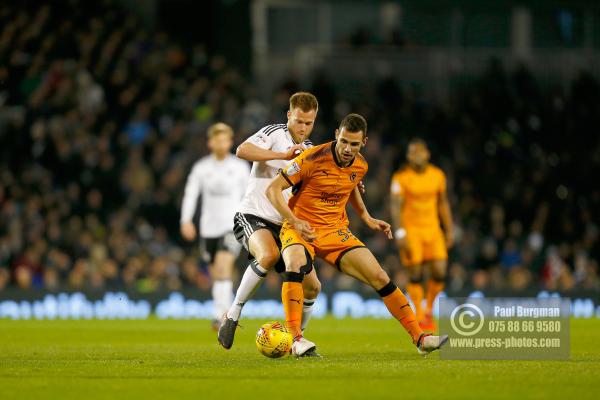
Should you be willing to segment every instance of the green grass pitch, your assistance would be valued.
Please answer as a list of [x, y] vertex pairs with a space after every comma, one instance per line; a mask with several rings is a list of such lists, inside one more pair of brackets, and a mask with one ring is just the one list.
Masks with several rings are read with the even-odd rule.
[[439, 399], [458, 398], [556, 398], [570, 400], [597, 398], [600, 391], [600, 320], [573, 320], [571, 326], [571, 359], [567, 361], [459, 361], [439, 360], [437, 353], [423, 359], [416, 352], [407, 335], [395, 320], [337, 320], [328, 318], [312, 321], [307, 336], [318, 344], [323, 359], [267, 359], [258, 353], [254, 344], [254, 334], [263, 321], [245, 320], [232, 350], [226, 352], [217, 343], [207, 321], [191, 320], [97, 321], [18, 321], [0, 320], [0, 399], [152, 399], [156, 398], [231, 399], [277, 398], [294, 399], [399, 399], [420, 398]]

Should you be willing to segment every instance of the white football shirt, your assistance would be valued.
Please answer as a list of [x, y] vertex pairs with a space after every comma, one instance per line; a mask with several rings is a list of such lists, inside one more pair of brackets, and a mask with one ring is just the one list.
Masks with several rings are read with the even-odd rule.
[[248, 163], [230, 154], [221, 161], [212, 155], [204, 157], [197, 161], [192, 168], [186, 183], [181, 212], [181, 222], [191, 222], [195, 213], [199, 195], [201, 194], [202, 209], [199, 224], [199, 235], [205, 238], [214, 238], [222, 236], [233, 230], [233, 218], [239, 206], [248, 182], [250, 169]]
[[[272, 160], [268, 161], [253, 162], [248, 185], [240, 207], [239, 212], [245, 214], [251, 214], [267, 220], [279, 225], [282, 225], [282, 217], [272, 205], [266, 196], [266, 189], [274, 177], [278, 174], [279, 170], [285, 167], [290, 162], [287, 160]], [[276, 152], [287, 152], [290, 148], [296, 144], [291, 135], [286, 124], [276, 124], [265, 126], [245, 141], [262, 148]], [[283, 193], [286, 202], [291, 195], [291, 187]], [[312, 143], [308, 139], [303, 142], [305, 148], [312, 147]]]

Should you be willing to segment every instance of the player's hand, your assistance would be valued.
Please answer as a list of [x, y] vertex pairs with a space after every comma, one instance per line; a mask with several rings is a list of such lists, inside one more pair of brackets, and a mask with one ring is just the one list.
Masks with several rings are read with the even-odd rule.
[[454, 235], [452, 231], [445, 231], [445, 240], [447, 249], [450, 249], [454, 244]]
[[310, 242], [312, 242], [317, 237], [316, 233], [314, 229], [307, 221], [299, 219], [296, 219], [293, 223], [294, 229], [301, 234], [302, 237], [306, 240]]
[[193, 222], [185, 222], [187, 223], [182, 223], [180, 228], [181, 234], [183, 238], [189, 241], [193, 241], [196, 237], [197, 231], [196, 233], [196, 228]]
[[295, 144], [286, 152], [288, 153], [284, 153], [284, 157], [283, 159], [287, 160], [291, 160], [293, 159], [305, 150], [304, 145], [302, 144]]
[[357, 186], [361, 194], [364, 194], [366, 191], [366, 189], [363, 181], [361, 180], [358, 184]]
[[367, 223], [367, 224], [372, 230], [384, 232], [389, 240], [393, 239], [393, 235], [391, 229], [391, 225], [385, 221], [373, 218], [371, 218], [365, 222]]

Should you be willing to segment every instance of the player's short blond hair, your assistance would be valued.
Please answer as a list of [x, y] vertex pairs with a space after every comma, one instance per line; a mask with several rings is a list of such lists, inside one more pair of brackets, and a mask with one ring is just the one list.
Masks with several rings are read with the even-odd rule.
[[226, 134], [231, 137], [233, 137], [233, 130], [229, 125], [222, 122], [217, 122], [209, 127], [207, 133], [208, 138], [211, 139], [215, 137], [220, 134]]
[[300, 108], [304, 112], [308, 112], [312, 110], [318, 111], [318, 102], [316, 97], [312, 94], [308, 92], [297, 92], [292, 95], [289, 100], [290, 110], [296, 108]]

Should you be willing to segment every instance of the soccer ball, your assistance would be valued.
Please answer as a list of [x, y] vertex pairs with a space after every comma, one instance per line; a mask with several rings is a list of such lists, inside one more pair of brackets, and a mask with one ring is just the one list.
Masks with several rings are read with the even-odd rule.
[[256, 345], [260, 353], [269, 358], [279, 358], [289, 353], [293, 342], [293, 338], [284, 325], [279, 322], [265, 323], [258, 331], [256, 335]]

